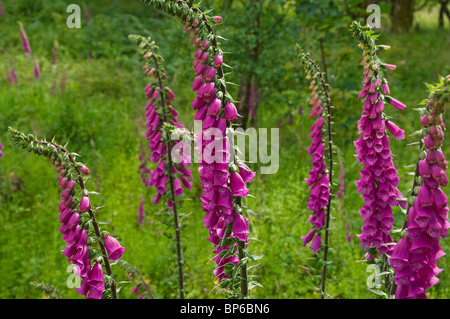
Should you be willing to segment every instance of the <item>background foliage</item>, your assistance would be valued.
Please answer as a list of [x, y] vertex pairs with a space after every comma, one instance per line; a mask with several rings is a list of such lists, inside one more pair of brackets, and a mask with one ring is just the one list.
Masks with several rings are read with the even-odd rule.
[[[175, 105], [185, 126], [192, 129], [194, 112], [190, 106], [194, 93], [189, 89], [194, 76], [191, 66], [194, 50], [178, 22], [138, 1], [111, 1], [79, 2], [85, 13], [81, 29], [69, 29], [66, 25], [68, 1], [32, 0], [13, 1], [3, 0], [4, 15], [0, 17], [0, 70], [7, 72], [11, 61], [18, 74], [18, 84], [10, 85], [4, 76], [0, 76], [0, 140], [4, 145], [5, 158], [0, 159], [0, 298], [40, 298], [46, 295], [28, 283], [35, 282], [52, 284], [64, 298], [81, 298], [74, 290], [66, 287], [67, 261], [60, 251], [65, 248], [59, 232], [57, 175], [46, 161], [14, 147], [5, 133], [8, 125], [49, 139], [55, 136], [60, 143], [69, 142], [69, 148], [82, 156], [93, 173], [87, 188], [101, 192], [92, 198], [96, 206], [104, 205], [99, 218], [107, 222], [126, 250], [123, 259], [136, 267], [151, 286], [156, 298], [176, 298], [175, 255], [171, 240], [164, 236], [166, 229], [150, 198], [155, 195], [143, 188], [137, 171], [139, 150], [144, 149], [144, 87], [146, 82], [135, 46], [127, 38], [128, 34], [151, 35], [159, 45], [169, 76], [168, 84], [176, 94]], [[317, 62], [326, 62], [334, 109], [335, 141], [342, 154], [346, 175], [344, 201], [335, 200], [332, 222], [328, 292], [332, 298], [378, 298], [366, 288], [367, 265], [361, 262], [364, 252], [359, 246], [361, 198], [354, 183], [360, 176], [353, 143], [357, 138], [356, 121], [360, 118], [362, 102], [356, 98], [362, 87], [361, 53], [347, 29], [352, 19], [367, 16], [362, 1], [351, 0], [333, 1], [258, 1], [218, 0], [202, 2], [201, 7], [224, 17], [223, 22], [215, 30], [228, 39], [222, 46], [226, 52], [225, 62], [233, 67], [229, 80], [239, 84], [244, 73], [250, 72], [257, 82], [260, 97], [255, 124], [259, 127], [280, 127], [280, 170], [274, 175], [259, 175], [252, 184], [248, 205], [257, 215], [251, 216], [252, 253], [265, 255], [258, 266], [250, 271], [265, 288], [255, 288], [254, 293], [257, 298], [316, 298], [321, 265], [308, 248], [303, 248], [300, 238], [308, 232], [307, 187], [305, 182], [311, 161], [306, 151], [310, 126], [308, 85], [294, 51], [294, 44], [299, 42]], [[390, 3], [382, 3], [382, 23], [380, 43], [391, 45], [393, 49], [379, 54], [385, 61], [399, 66], [389, 77], [392, 95], [409, 106], [403, 113], [387, 109], [397, 123], [409, 135], [420, 128], [417, 112], [412, 109], [428, 95], [424, 82], [433, 82], [450, 72], [448, 23], [438, 29], [439, 4], [429, 3], [414, 14], [414, 28], [408, 33], [390, 32]], [[213, 291], [213, 265], [207, 231], [202, 222], [201, 192], [197, 169], [194, 164], [194, 183], [191, 197], [187, 196], [180, 209], [189, 214], [183, 231], [187, 296], [191, 298], [222, 298]], [[395, 164], [401, 178], [399, 189], [406, 193], [413, 178], [407, 174], [417, 155], [416, 146], [407, 146], [415, 137], [407, 137], [406, 141], [391, 140]], [[449, 298], [450, 261], [447, 254], [440, 261], [440, 282], [430, 289], [429, 298]], [[36, 57], [41, 69], [41, 78], [33, 79], [33, 61], [25, 57], [19, 35], [18, 21], [23, 23], [31, 44], [32, 56]], [[145, 199], [146, 220], [140, 226], [137, 222], [140, 195]], [[58, 49], [58, 60], [52, 72], [52, 48], [56, 40]], [[119, 280], [127, 280], [126, 272], [116, 265], [113, 270]], [[120, 292], [120, 298], [133, 298], [130, 284]], [[446, 157], [450, 158], [449, 138], [444, 141]], [[232, 95], [238, 96], [240, 87], [230, 87]], [[443, 250], [449, 252], [450, 246], [447, 238], [443, 243]], [[258, 52], [257, 58], [247, 58], [256, 47]], [[400, 211], [395, 211], [398, 227], [402, 217]], [[67, 80], [62, 91], [59, 87], [65, 76]], [[345, 236], [348, 229], [352, 238], [349, 243]], [[447, 113], [443, 122], [450, 120]]]

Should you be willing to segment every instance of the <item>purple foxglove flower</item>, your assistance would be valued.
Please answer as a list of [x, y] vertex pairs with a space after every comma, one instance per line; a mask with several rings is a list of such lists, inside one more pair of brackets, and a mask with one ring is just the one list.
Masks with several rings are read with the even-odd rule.
[[394, 70], [396, 69], [396, 65], [390, 64], [386, 64], [384, 65], [387, 70]]
[[40, 76], [40, 71], [36, 58], [34, 61], [34, 68], [33, 73], [34, 71], [34, 76], [37, 80]]
[[232, 102], [228, 101], [229, 102], [226, 102], [224, 111], [225, 113], [225, 117], [228, 121], [233, 122], [238, 118], [238, 113], [236, 107]]
[[390, 90], [388, 85], [387, 83], [383, 83], [382, 88], [382, 90], [385, 95], [389, 95], [390, 94]]
[[65, 225], [68, 231], [66, 231], [66, 232], [62, 238], [62, 240], [66, 241], [68, 243], [76, 243], [76, 241], [78, 241], [80, 234], [81, 230], [79, 225], [77, 224], [74, 228], [70, 228]]
[[66, 177], [62, 177], [64, 178], [61, 178], [59, 185], [60, 188], [62, 189], [66, 187], [68, 183], [68, 179]]
[[66, 249], [60, 251], [68, 258], [69, 261], [72, 257], [77, 251], [77, 246], [75, 244], [71, 244], [66, 246]]
[[87, 269], [91, 270], [90, 269], [90, 263], [88, 257], [88, 252], [89, 250], [87, 244], [80, 249], [77, 249], [77, 251], [73, 257], [68, 260], [72, 263], [76, 266], [74, 268], [74, 272], [77, 276], [81, 277], [85, 274]]
[[88, 175], [90, 172], [89, 168], [83, 165], [80, 167], [81, 174], [82, 173], [84, 175]]
[[302, 237], [301, 238], [302, 241], [304, 246], [306, 246], [313, 238], [315, 234], [316, 229], [313, 229], [311, 230], [307, 233], [308, 234]]
[[220, 68], [222, 66], [223, 62], [223, 56], [221, 55], [216, 55], [214, 61], [214, 65], [216, 68]]
[[125, 250], [125, 248], [121, 246], [119, 242], [114, 237], [110, 236], [107, 234], [105, 234], [105, 247], [108, 253], [109, 257], [109, 259], [114, 261], [122, 257], [123, 254]]
[[[204, 51], [201, 56], [200, 58], [201, 62], [205, 63], [206, 62], [208, 61], [209, 57], [209, 53], [208, 51]], [[209, 68], [210, 67], [207, 67], [207, 71]], [[205, 73], [206, 75], [206, 72]]]
[[180, 180], [176, 177], [174, 179], [174, 187], [175, 195], [180, 197], [183, 192], [183, 188], [182, 188]]
[[94, 287], [96, 289], [100, 291], [103, 291], [105, 284], [103, 278], [103, 270], [101, 265], [97, 262], [95, 264], [90, 271], [87, 283], [90, 287]]
[[244, 216], [237, 212], [234, 213], [233, 222], [233, 233], [234, 237], [235, 237], [241, 241], [245, 242], [249, 242], [247, 238], [249, 233], [248, 226], [249, 228], [249, 222]]
[[426, 115], [421, 116], [420, 120], [421, 124], [423, 127], [427, 127], [430, 123], [431, 121], [429, 116], [425, 114]]
[[61, 193], [61, 198], [62, 200], [66, 200], [70, 195], [70, 193], [66, 190], [64, 189]]
[[90, 204], [89, 197], [85, 196], [84, 195], [81, 199], [79, 209], [81, 213], [87, 212], [90, 208]]
[[73, 230], [71, 229], [75, 229], [75, 228], [78, 224], [80, 216], [78, 212], [74, 212], [70, 217], [67, 222], [66, 225], [67, 228]]
[[155, 205], [159, 202], [162, 196], [161, 193], [159, 193], [151, 200], [153, 201]]
[[194, 59], [200, 60], [200, 59], [204, 52], [200, 47], [199, 50], [198, 48], [194, 55]]
[[244, 197], [246, 197], [249, 191], [246, 187], [241, 175], [236, 172], [231, 172], [230, 177], [230, 186], [232, 193], [233, 196]]
[[206, 117], [208, 111], [208, 107], [205, 105], [201, 107], [197, 110], [196, 116], [195, 114], [194, 119], [194, 120], [199, 121], [204, 121]]
[[393, 134], [395, 138], [400, 139], [404, 139], [405, 137], [404, 131], [397, 126], [396, 124], [391, 121], [386, 121], [385, 124], [388, 130]]
[[76, 291], [80, 294], [84, 296], [86, 296], [88, 294], [90, 287], [87, 283], [88, 279], [86, 278], [82, 278], [81, 281], [80, 287], [74, 290]]
[[196, 48], [200, 47], [202, 40], [201, 38], [196, 38], [193, 42], [193, 47]]
[[26, 57], [29, 57], [31, 52], [30, 45], [30, 44], [27, 37], [26, 33], [23, 27], [23, 24], [19, 22], [19, 24], [20, 34], [21, 38], [25, 53], [26, 53]]
[[213, 20], [216, 24], [221, 23], [223, 18], [220, 16], [215, 16], [212, 18]]
[[238, 165], [239, 169], [239, 173], [242, 178], [244, 182], [251, 182], [254, 178], [256, 175], [255, 173], [251, 171], [251, 170], [245, 163], [241, 162], [239, 162]]
[[135, 286], [132, 287], [131, 292], [133, 294], [138, 295], [140, 291], [140, 288], [139, 287], [135, 285]]
[[[61, 214], [59, 218], [60, 223], [66, 224], [72, 215], [72, 209], [70, 208], [66, 208]], [[66, 226], [67, 228], [67, 225]]]
[[65, 187], [65, 190], [69, 191], [69, 192], [73, 190], [76, 184], [76, 181], [74, 180], [70, 180], [72, 181], [69, 181]]
[[375, 85], [377, 88], [381, 86], [382, 82], [381, 78], [377, 77], [379, 78], [376, 78], [375, 83]]
[[192, 90], [194, 91], [198, 91], [202, 85], [203, 83], [203, 78], [202, 76], [198, 76], [194, 81], [192, 85]]
[[200, 60], [195, 59], [193, 62], [192, 66], [194, 70], [195, 70], [200, 63]]
[[201, 48], [202, 50], [206, 50], [208, 49], [210, 45], [210, 41], [206, 40], [202, 43]]
[[409, 265], [409, 255], [410, 245], [409, 241], [407, 237], [403, 237], [395, 246], [391, 258], [389, 258], [390, 263], [393, 268], [397, 270], [397, 269], [401, 269]]
[[388, 99], [390, 104], [401, 111], [403, 111], [406, 107], [406, 105], [399, 101], [393, 98], [389, 98], [391, 99]]
[[432, 149], [436, 148], [436, 142], [433, 137], [429, 134], [424, 138], [424, 141], [425, 145], [428, 149]]
[[144, 216], [144, 210], [143, 203], [144, 205], [142, 198], [141, 199], [138, 209], [138, 224], [142, 224], [142, 223]]
[[201, 63], [199, 63], [195, 69], [194, 75], [195, 74], [197, 76], [203, 75], [205, 71], [207, 66], [205, 64]]
[[89, 293], [86, 298], [87, 299], [102, 299], [102, 297], [103, 291], [101, 290], [96, 289], [95, 287], [91, 287], [89, 291]]
[[322, 243], [320, 234], [318, 233], [317, 232], [313, 239], [311, 244], [310, 247], [313, 251], [315, 253], [317, 253], [318, 252], [320, 248]]
[[221, 106], [222, 102], [220, 99], [216, 98], [210, 103], [208, 110], [208, 114], [213, 116], [217, 116], [221, 109]]
[[227, 125], [226, 120], [225, 118], [221, 116], [217, 121], [216, 126], [216, 128], [220, 130], [224, 137], [226, 135], [226, 131]]
[[206, 81], [211, 81], [215, 78], [217, 71], [218, 70], [214, 67], [208, 67], [207, 71], [205, 72], [204, 77]]
[[167, 92], [168, 96], [168, 99], [171, 101], [173, 101], [175, 97], [175, 95], [171, 89], [168, 89], [168, 94]]

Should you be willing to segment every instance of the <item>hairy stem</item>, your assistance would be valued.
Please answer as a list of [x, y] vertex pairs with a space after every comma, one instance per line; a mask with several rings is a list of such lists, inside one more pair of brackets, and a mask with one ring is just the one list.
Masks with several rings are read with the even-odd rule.
[[243, 267], [242, 262], [242, 261], [245, 257], [245, 242], [239, 240], [238, 245], [238, 255], [240, 263], [241, 268], [240, 266], [241, 287], [241, 293], [243, 297], [247, 296], [248, 294], [248, 279], [247, 268], [246, 263]]

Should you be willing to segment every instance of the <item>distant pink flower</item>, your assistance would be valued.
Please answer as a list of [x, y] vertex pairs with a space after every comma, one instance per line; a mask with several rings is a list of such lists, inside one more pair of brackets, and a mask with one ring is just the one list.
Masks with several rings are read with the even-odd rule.
[[19, 22], [20, 35], [21, 37], [22, 42], [24, 49], [25, 52], [27, 57], [29, 57], [31, 52], [30, 44], [25, 31], [23, 27], [23, 24]]
[[140, 203], [138, 209], [138, 224], [142, 224], [142, 223], [144, 216], [144, 209], [143, 205], [144, 203], [141, 197]]
[[34, 76], [37, 80], [39, 78], [40, 74], [40, 70], [36, 59], [34, 61]]
[[89, 12], [86, 6], [83, 7], [84, 11], [84, 16], [86, 20], [86, 23], [89, 24], [90, 20], [91, 20]]

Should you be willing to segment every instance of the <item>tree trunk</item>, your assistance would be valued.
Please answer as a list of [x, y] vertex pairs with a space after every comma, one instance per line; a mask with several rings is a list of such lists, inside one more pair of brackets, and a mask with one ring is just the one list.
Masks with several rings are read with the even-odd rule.
[[449, 0], [441, 0], [440, 2], [441, 6], [439, 14], [439, 28], [443, 28], [444, 26], [444, 14], [446, 15], [450, 23], [450, 13], [447, 7]]
[[410, 32], [413, 22], [414, 6], [414, 0], [396, 0], [393, 2], [391, 14], [392, 28], [393, 32]]

